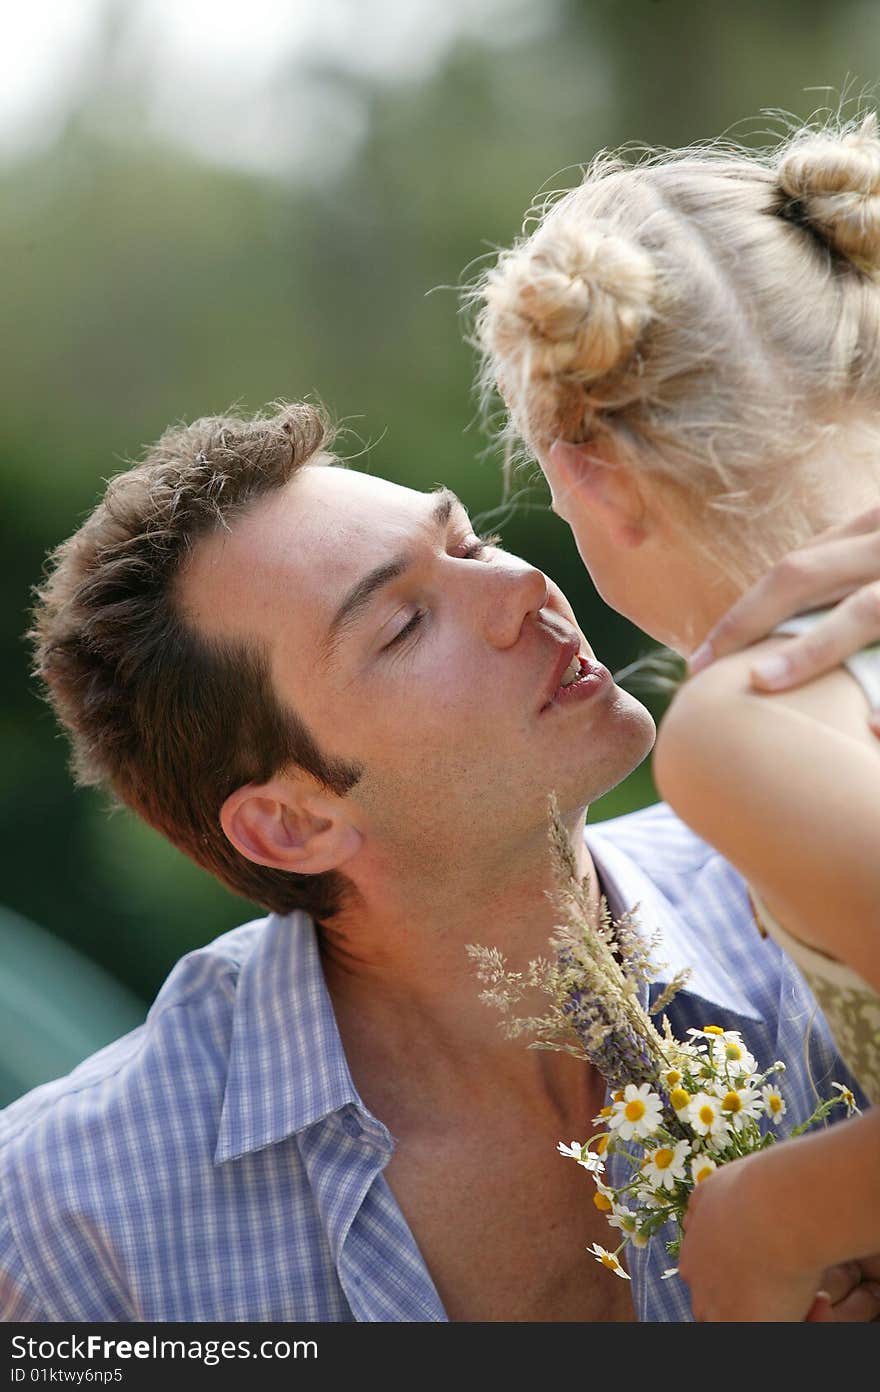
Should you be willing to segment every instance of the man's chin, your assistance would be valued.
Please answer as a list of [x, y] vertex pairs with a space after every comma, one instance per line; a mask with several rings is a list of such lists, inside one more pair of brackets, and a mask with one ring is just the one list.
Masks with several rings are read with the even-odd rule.
[[613, 734], [604, 741], [601, 757], [597, 758], [595, 749], [591, 751], [593, 758], [582, 770], [582, 777], [571, 780], [577, 784], [575, 801], [583, 800], [585, 805], [594, 803], [618, 786], [650, 756], [656, 739], [656, 728], [653, 718], [644, 706], [626, 693], [621, 693], [626, 699], [622, 704], [621, 717], [616, 723]]

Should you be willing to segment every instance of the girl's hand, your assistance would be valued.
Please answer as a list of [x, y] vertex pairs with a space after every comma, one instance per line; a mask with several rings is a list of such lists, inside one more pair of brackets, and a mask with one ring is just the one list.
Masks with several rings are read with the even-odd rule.
[[822, 1272], [795, 1268], [786, 1255], [786, 1234], [775, 1230], [772, 1208], [762, 1191], [760, 1166], [756, 1172], [750, 1161], [762, 1158], [758, 1155], [727, 1163], [696, 1186], [690, 1198], [684, 1222], [684, 1236], [679, 1259], [679, 1272], [690, 1289], [693, 1313], [696, 1321], [805, 1322], [822, 1285]]
[[880, 1318], [880, 1254], [872, 1257], [839, 1265], [822, 1274], [822, 1286], [807, 1317], [809, 1322], [877, 1322]]
[[[756, 689], [774, 691], [793, 688], [831, 669], [862, 648], [880, 640], [880, 507], [874, 507], [847, 523], [826, 530], [807, 545], [783, 558], [721, 618], [689, 661], [692, 675], [719, 657], [741, 649], [766, 636], [779, 623], [802, 611], [834, 604], [835, 608], [807, 634], [787, 639], [783, 653], [770, 658], [764, 668], [757, 666], [752, 671], [752, 684]], [[871, 727], [880, 737], [880, 710], [872, 712]]]

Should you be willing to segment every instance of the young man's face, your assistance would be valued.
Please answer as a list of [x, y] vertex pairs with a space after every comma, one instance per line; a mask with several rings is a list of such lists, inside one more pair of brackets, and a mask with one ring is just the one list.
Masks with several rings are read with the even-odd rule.
[[645, 757], [653, 741], [654, 727], [645, 708], [617, 687], [601, 667], [562, 694], [558, 684], [575, 650], [591, 663], [592, 654], [563, 595], [540, 571], [500, 549], [480, 546], [462, 505], [447, 492], [426, 494], [348, 469], [312, 464], [199, 549], [184, 586], [185, 605], [203, 632], [266, 643], [276, 692], [303, 719], [326, 755], [364, 766], [364, 777], [344, 799], [360, 830], [394, 849], [476, 845], [501, 831], [513, 835], [546, 822], [547, 793], [555, 788], [563, 811], [582, 807], [612, 787]]

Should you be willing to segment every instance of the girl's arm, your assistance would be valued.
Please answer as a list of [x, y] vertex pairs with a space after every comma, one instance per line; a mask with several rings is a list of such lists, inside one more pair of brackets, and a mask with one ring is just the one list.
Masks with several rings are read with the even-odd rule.
[[789, 1141], [722, 1167], [696, 1187], [690, 1201], [678, 1267], [690, 1289], [695, 1317], [700, 1320], [805, 1320], [825, 1268], [848, 1260], [869, 1258], [880, 1250], [880, 1107], [862, 1116], [850, 1119], [819, 1133]]
[[[685, 822], [729, 859], [753, 886], [782, 926], [796, 937], [850, 965], [880, 993], [880, 752], [865, 726], [866, 700], [849, 675], [839, 670], [797, 691], [765, 696], [749, 690], [748, 682], [757, 649], [721, 660], [682, 686], [660, 726], [652, 769], [659, 792]], [[771, 651], [789, 640], [776, 639], [761, 648]]]

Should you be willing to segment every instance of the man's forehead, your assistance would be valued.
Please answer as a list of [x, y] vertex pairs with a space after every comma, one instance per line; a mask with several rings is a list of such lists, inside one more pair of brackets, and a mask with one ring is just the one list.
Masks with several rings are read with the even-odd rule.
[[348, 468], [315, 463], [302, 469], [288, 485], [289, 499], [299, 521], [303, 521], [300, 508], [325, 520], [333, 519], [340, 527], [363, 521], [377, 521], [384, 515], [414, 518], [427, 510], [429, 498], [425, 493], [381, 477]]
[[316, 463], [303, 468], [287, 485], [257, 502], [228, 527], [197, 548], [181, 587], [185, 607], [200, 628], [216, 634], [267, 633], [271, 612], [288, 597], [317, 622], [337, 604], [343, 590], [390, 547], [398, 546], [431, 511], [431, 495], [355, 470]]

